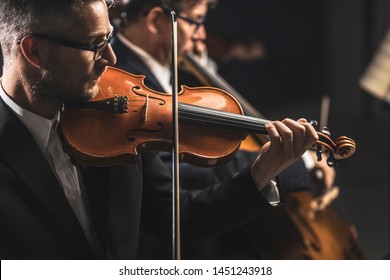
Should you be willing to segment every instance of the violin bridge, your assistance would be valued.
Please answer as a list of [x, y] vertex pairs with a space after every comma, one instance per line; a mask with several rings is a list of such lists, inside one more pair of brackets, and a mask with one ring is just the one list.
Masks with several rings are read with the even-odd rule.
[[144, 97], [146, 97], [145, 102], [143, 108], [144, 109], [143, 114], [143, 122], [146, 122], [147, 120], [148, 112], [149, 94], [148, 94]]

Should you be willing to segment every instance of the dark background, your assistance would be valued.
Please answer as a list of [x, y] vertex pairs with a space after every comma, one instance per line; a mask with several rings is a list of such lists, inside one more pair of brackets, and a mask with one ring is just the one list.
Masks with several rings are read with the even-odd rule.
[[390, 127], [388, 119], [389, 107], [359, 88], [359, 79], [363, 74], [390, 26], [390, 0], [247, 0], [243, 1], [229, 0], [220, 0], [219, 5], [209, 13], [206, 26], [210, 34], [217, 34], [229, 39], [244, 42], [249, 42], [254, 39], [262, 42], [267, 51], [266, 57], [252, 61], [232, 60], [228, 62], [219, 61], [219, 72], [263, 114], [270, 119], [281, 119], [285, 117], [314, 119], [319, 120], [322, 96], [327, 94], [331, 100], [328, 122], [333, 138], [343, 135], [353, 138], [357, 144], [357, 152], [353, 157], [340, 162], [337, 168], [336, 184], [341, 188], [341, 197], [348, 217], [357, 227], [363, 247], [369, 259], [382, 259], [389, 251], [389, 195], [390, 190], [389, 175], [389, 137]]

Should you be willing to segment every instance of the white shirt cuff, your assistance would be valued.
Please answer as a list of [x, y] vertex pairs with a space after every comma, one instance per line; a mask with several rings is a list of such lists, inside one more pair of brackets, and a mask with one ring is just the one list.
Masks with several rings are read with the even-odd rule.
[[260, 192], [263, 197], [273, 206], [277, 206], [280, 202], [280, 198], [279, 191], [277, 187], [277, 184], [275, 180], [271, 180]]
[[314, 168], [315, 164], [315, 162], [311, 155], [310, 155], [309, 151], [307, 151], [302, 155], [302, 159], [304, 162], [305, 166], [308, 170], [312, 170]]

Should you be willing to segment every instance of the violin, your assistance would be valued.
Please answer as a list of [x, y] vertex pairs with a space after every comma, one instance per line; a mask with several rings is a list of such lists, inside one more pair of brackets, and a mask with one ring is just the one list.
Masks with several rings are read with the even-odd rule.
[[[61, 116], [61, 129], [69, 154], [78, 162], [94, 166], [106, 166], [134, 161], [136, 155], [147, 150], [171, 151], [172, 127], [172, 116], [171, 95], [149, 89], [144, 84], [145, 77], [141, 75], [135, 75], [113, 67], [108, 67], [98, 84], [99, 91], [96, 97], [88, 101], [78, 102], [72, 102], [65, 104]], [[229, 161], [240, 147], [240, 143], [249, 134], [267, 134], [265, 126], [268, 120], [244, 115], [242, 108], [235, 98], [226, 91], [211, 87], [201, 87], [191, 88], [183, 85], [179, 96], [178, 113], [180, 125], [179, 137], [180, 141], [179, 151], [181, 160], [199, 166], [215, 166]], [[324, 153], [328, 158], [328, 164], [334, 165], [337, 160], [348, 158], [354, 154], [356, 147], [355, 141], [343, 135], [334, 141], [325, 133], [317, 131], [319, 138], [313, 147], [316, 151], [319, 160]], [[210, 143], [219, 143], [211, 146]]]

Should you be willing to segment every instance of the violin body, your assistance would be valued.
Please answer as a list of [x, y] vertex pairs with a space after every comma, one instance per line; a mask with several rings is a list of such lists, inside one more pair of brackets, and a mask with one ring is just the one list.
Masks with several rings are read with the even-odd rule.
[[[144, 86], [144, 76], [131, 74], [116, 68], [109, 67], [99, 83], [99, 93], [90, 103], [104, 101], [120, 96], [126, 96], [128, 100], [127, 112], [120, 114], [94, 108], [73, 108], [65, 107], [61, 116], [61, 128], [68, 151], [75, 160], [82, 163], [95, 166], [104, 166], [133, 161], [136, 155], [146, 150], [172, 151], [172, 96], [149, 89]], [[239, 148], [241, 140], [247, 135], [241, 132], [232, 133], [230, 129], [215, 127], [206, 127], [200, 124], [184, 122], [180, 124], [179, 138], [180, 142], [179, 149], [181, 160], [200, 166], [213, 166], [224, 163], [231, 159]], [[199, 87], [194, 91], [184, 85], [179, 95], [179, 102], [237, 114], [243, 114], [241, 106], [230, 94], [210, 87]]]

